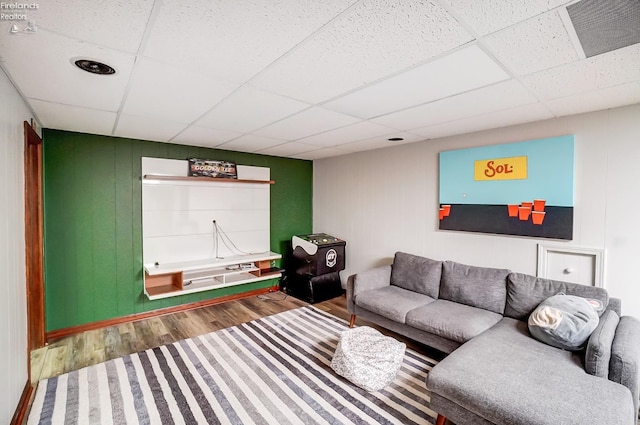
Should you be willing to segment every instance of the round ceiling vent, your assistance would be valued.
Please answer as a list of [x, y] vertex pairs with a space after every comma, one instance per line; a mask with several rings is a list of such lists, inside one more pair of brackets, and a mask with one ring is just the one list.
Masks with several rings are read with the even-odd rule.
[[108, 65], [94, 60], [86, 59], [76, 59], [73, 63], [79, 68], [87, 72], [100, 75], [111, 75], [116, 73], [115, 69]]

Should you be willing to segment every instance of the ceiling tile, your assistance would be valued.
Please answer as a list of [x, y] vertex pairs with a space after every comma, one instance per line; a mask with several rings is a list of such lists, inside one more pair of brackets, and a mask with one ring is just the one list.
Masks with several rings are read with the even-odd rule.
[[373, 119], [374, 122], [394, 128], [401, 129], [410, 129], [450, 121], [467, 117], [535, 102], [536, 98], [516, 80], [510, 80], [486, 87], [398, 112]]
[[187, 128], [172, 139], [171, 142], [182, 144], [191, 144], [199, 146], [215, 147], [230, 140], [240, 136], [242, 133], [226, 130], [218, 129], [214, 129], [192, 125]]
[[508, 79], [509, 75], [492, 59], [475, 44], [418, 67], [325, 104], [324, 107], [364, 118], [369, 118], [449, 96]]
[[222, 149], [235, 150], [245, 152], [254, 152], [285, 143], [285, 141], [263, 137], [251, 134], [246, 134], [219, 146]]
[[119, 1], [52, 0], [38, 3], [38, 9], [27, 12], [28, 20], [34, 20], [40, 30], [45, 30], [108, 47], [133, 53], [138, 51], [154, 2], [153, 0]]
[[485, 130], [493, 128], [498, 128], [535, 121], [553, 118], [553, 116], [542, 104], [536, 103], [535, 104], [525, 105], [508, 109], [458, 120], [414, 130], [412, 132], [422, 135], [427, 138], [431, 139]]
[[[405, 132], [394, 132], [381, 137], [374, 137], [367, 139], [340, 145], [339, 149], [351, 152], [355, 152], [381, 148], [397, 146], [401, 144], [411, 143], [424, 140], [425, 138], [421, 136]], [[400, 137], [404, 139], [401, 141], [388, 141], [392, 137]]]
[[542, 99], [553, 99], [632, 82], [640, 80], [640, 43], [628, 47], [548, 70], [542, 71], [523, 78], [523, 82]]
[[111, 135], [116, 118], [116, 113], [54, 103], [42, 101], [34, 99], [28, 99], [28, 103], [30, 104], [44, 128], [58, 129], [103, 135]]
[[388, 134], [394, 132], [394, 129], [366, 121], [311, 136], [298, 140], [298, 142], [313, 145], [326, 147], [340, 145], [346, 143]]
[[293, 157], [298, 159], [311, 160], [320, 159], [330, 157], [338, 156], [348, 154], [349, 152], [340, 149], [335, 147], [327, 147], [329, 148], [324, 148], [316, 150], [295, 155]]
[[318, 107], [312, 107], [297, 114], [277, 122], [261, 129], [254, 133], [258, 135], [277, 139], [288, 140], [294, 140], [358, 122], [357, 118], [331, 111]]
[[517, 75], [525, 75], [578, 60], [579, 56], [570, 38], [558, 13], [553, 11], [487, 36], [484, 40], [500, 60]]
[[396, 0], [370, 0], [360, 2], [309, 40], [298, 47], [254, 79], [252, 83], [261, 88], [312, 103], [324, 101], [432, 58], [444, 52], [462, 45], [473, 39], [444, 8], [434, 1]]
[[317, 146], [308, 145], [296, 142], [288, 142], [282, 144], [259, 151], [260, 154], [264, 154], [268, 155], [289, 157], [314, 150], [318, 150]]
[[526, 20], [565, 4], [571, 3], [576, 0], [530, 0], [524, 1], [502, 0], [480, 1], [458, 0], [445, 0], [450, 4], [464, 21], [476, 32], [480, 35], [485, 35], [497, 31]]
[[165, 142], [169, 141], [180, 132], [184, 128], [184, 124], [169, 121], [122, 114], [120, 115], [114, 135], [120, 137]]
[[149, 36], [144, 53], [147, 56], [182, 66], [186, 64], [204, 70], [231, 81], [244, 82], [320, 28], [352, 4], [356, 0], [336, 0], [319, 2], [311, 0], [289, 1], [221, 0], [217, 1], [197, 0], [186, 2], [182, 0], [164, 0]]
[[247, 86], [243, 86], [209, 112], [197, 122], [198, 125], [208, 127], [226, 129], [243, 132], [249, 132], [312, 106], [306, 103], [273, 94]]
[[200, 74], [142, 58], [136, 63], [130, 85], [130, 89], [123, 110], [125, 114], [141, 116], [162, 120], [168, 120], [187, 124], [196, 120], [222, 99], [238, 88], [238, 84], [210, 78]]
[[[30, 34], [4, 34], [0, 39], [0, 55], [3, 66], [21, 90], [25, 97], [58, 103], [114, 112], [118, 110], [134, 63], [134, 56], [69, 38], [43, 30]], [[72, 59], [80, 57], [92, 59], [107, 63], [117, 70], [115, 75], [96, 75], [81, 70], [74, 65]]]
[[607, 88], [590, 92], [552, 100], [545, 102], [556, 116], [560, 116], [576, 114], [612, 108], [638, 103], [640, 103], [640, 82], [635, 82]]

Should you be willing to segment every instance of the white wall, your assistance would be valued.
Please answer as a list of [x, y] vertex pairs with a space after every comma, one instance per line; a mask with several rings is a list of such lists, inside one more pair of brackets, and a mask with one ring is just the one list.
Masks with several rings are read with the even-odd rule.
[[[640, 127], [640, 104], [626, 107], [470, 134], [431, 140], [314, 161], [314, 231], [328, 233], [347, 240], [347, 270], [342, 273], [344, 279], [349, 275], [380, 264], [389, 264], [394, 253], [399, 250], [438, 259], [447, 259], [469, 264], [508, 268], [512, 270], [535, 275], [537, 262], [537, 244], [541, 242], [558, 246], [605, 249], [605, 287], [611, 295], [623, 299], [623, 313], [640, 317], [640, 288], [638, 266], [640, 262]], [[438, 230], [438, 152], [446, 150], [514, 142], [556, 136], [565, 134], [575, 134], [575, 197], [573, 241], [552, 241], [544, 239], [504, 236]]]
[[4, 73], [0, 70], [0, 262], [0, 340], [3, 344], [0, 353], [0, 423], [9, 423], [17, 406], [24, 387], [28, 381], [26, 307], [24, 220], [24, 174], [23, 161], [24, 143], [23, 120], [30, 120], [30, 113], [23, 101]]

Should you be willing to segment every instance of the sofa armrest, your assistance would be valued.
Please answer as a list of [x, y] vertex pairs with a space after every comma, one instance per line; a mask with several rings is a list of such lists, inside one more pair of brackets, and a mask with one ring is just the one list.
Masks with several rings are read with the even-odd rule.
[[369, 290], [381, 288], [390, 285], [391, 269], [391, 265], [379, 267], [360, 273], [349, 276], [346, 289], [347, 307], [348, 311], [353, 315], [355, 312], [355, 300], [358, 294]]
[[634, 403], [635, 411], [638, 412], [638, 403], [640, 392], [640, 321], [634, 317], [630, 316], [623, 316], [620, 319], [612, 345], [611, 352], [609, 379], [625, 386], [631, 391]]
[[621, 299], [613, 297], [609, 297], [609, 302], [606, 308], [614, 311], [619, 315], [617, 316], [621, 316]]

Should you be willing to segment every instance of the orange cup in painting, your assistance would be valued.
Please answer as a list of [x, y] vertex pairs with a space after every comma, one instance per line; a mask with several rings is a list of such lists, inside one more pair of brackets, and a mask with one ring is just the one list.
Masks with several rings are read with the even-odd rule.
[[508, 204], [508, 216], [511, 217], [518, 217], [518, 211], [519, 205], [515, 204]]
[[441, 220], [445, 217], [444, 213], [445, 214], [444, 208], [440, 208], [439, 211], [439, 219]]
[[533, 201], [533, 211], [541, 212], [544, 211], [546, 201], [541, 199], [537, 199]]
[[522, 201], [521, 206], [525, 207], [529, 207], [531, 210], [533, 206], [533, 202], [523, 202]]
[[538, 225], [542, 225], [545, 217], [546, 213], [542, 211], [533, 211], [531, 212], [532, 216], [532, 220], [533, 224]]
[[519, 215], [518, 213], [519, 218], [521, 221], [525, 221], [528, 220], [529, 217], [531, 212], [531, 207], [525, 206], [520, 206], [518, 209]]
[[451, 205], [442, 205], [441, 207], [444, 211], [444, 217], [448, 217], [450, 213]]

